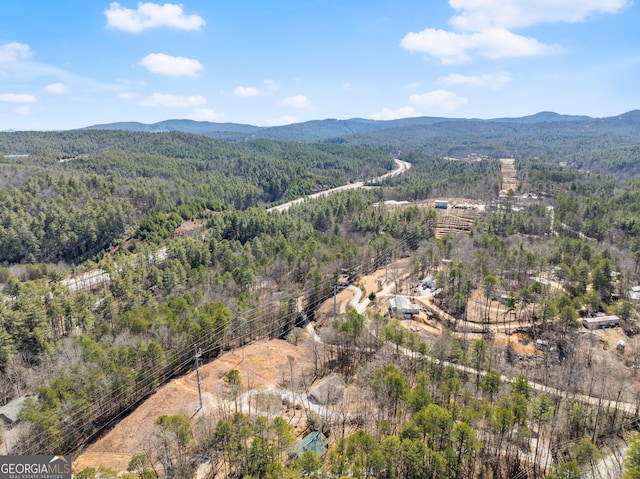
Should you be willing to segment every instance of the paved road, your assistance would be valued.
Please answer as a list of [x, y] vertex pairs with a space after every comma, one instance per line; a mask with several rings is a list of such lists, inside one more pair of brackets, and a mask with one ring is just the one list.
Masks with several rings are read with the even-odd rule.
[[[605, 409], [616, 409], [620, 412], [630, 415], [638, 415], [638, 405], [631, 403], [612, 401], [582, 394], [571, 393], [563, 390], [547, 386], [543, 384], [529, 381], [531, 388], [538, 391], [564, 398], [569, 398], [586, 404], [597, 405]], [[587, 471], [584, 477], [596, 479], [615, 478], [620, 477], [621, 464], [627, 449], [623, 447], [604, 458], [594, 466], [593, 471]], [[363, 291], [355, 286], [351, 285], [347, 288], [355, 294], [348, 304], [359, 313], [364, 314], [369, 303], [369, 299], [364, 297]], [[536, 463], [544, 469], [550, 467], [552, 460], [552, 456], [546, 445], [540, 444], [541, 451], [536, 458], [531, 450], [525, 455], [531, 463]], [[450, 366], [459, 371], [471, 375], [480, 374], [480, 376], [486, 375], [486, 371], [479, 371], [474, 368], [436, 359], [430, 358], [437, 364], [441, 364], [445, 366]], [[403, 346], [396, 349], [398, 353], [413, 358], [420, 354]], [[316, 333], [311, 323], [307, 325], [307, 330], [315, 342], [324, 344], [322, 340]], [[512, 383], [515, 378], [501, 374], [502, 381], [506, 383]], [[390, 283], [377, 296], [381, 296], [389, 292], [394, 283]], [[346, 313], [346, 304], [342, 304], [340, 313]]]
[[[640, 407], [639, 404], [615, 401], [577, 393], [573, 393], [539, 383], [528, 381], [532, 389], [552, 395], [575, 400], [583, 403], [602, 407], [609, 410], [614, 409], [626, 414], [637, 415]], [[363, 299], [363, 292], [355, 286], [351, 285], [348, 288], [354, 292], [354, 297], [351, 301], [351, 305], [358, 313], [363, 314], [369, 302], [368, 298]], [[446, 361], [442, 361], [443, 365], [452, 367], [461, 372], [474, 375], [478, 373], [482, 376], [486, 375], [486, 371], [479, 371], [474, 368], [453, 363]], [[400, 347], [398, 350], [401, 354], [412, 357], [415, 357], [418, 353], [408, 349]], [[506, 383], [511, 383], [516, 379], [512, 376], [500, 375], [502, 381]], [[386, 288], [378, 294], [383, 296], [387, 288]], [[432, 358], [437, 364], [441, 364], [439, 360]]]
[[[321, 197], [325, 197], [340, 191], [364, 187], [365, 182], [357, 182], [330, 189], [300, 198], [291, 201], [274, 207], [268, 208], [267, 211], [286, 211], [293, 205], [301, 203], [308, 199], [313, 199]], [[374, 182], [403, 173], [412, 167], [411, 163], [401, 160], [395, 159], [398, 168], [386, 174], [372, 180]]]
[[[96, 288], [111, 281], [110, 275], [106, 272], [102, 270], [94, 270], [63, 280], [61, 283], [66, 286], [73, 292], [85, 291]], [[360, 188], [364, 186], [364, 182], [357, 182], [310, 195], [306, 197], [296, 199], [284, 204], [270, 208], [266, 211], [287, 211], [292, 205], [300, 203], [307, 199], [312, 199], [329, 195], [337, 192], [356, 188]], [[398, 168], [371, 181], [377, 181], [403, 173], [412, 167], [411, 163], [401, 160], [395, 159]], [[155, 263], [160, 263], [166, 261], [168, 257], [168, 252], [165, 246], [149, 256], [149, 261]]]

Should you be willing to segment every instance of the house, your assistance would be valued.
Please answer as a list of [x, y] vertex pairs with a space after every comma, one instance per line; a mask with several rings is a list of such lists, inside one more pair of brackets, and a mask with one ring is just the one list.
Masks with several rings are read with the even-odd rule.
[[535, 282], [537, 282], [548, 288], [550, 285], [550, 281], [545, 278], [538, 276], [537, 276], [530, 278]]
[[346, 383], [337, 374], [333, 373], [318, 381], [310, 387], [308, 395], [309, 400], [313, 403], [322, 405], [335, 404], [343, 398]]
[[21, 411], [27, 399], [35, 397], [34, 395], [25, 395], [11, 401], [4, 406], [0, 407], [0, 418], [4, 424], [7, 429], [11, 429], [16, 422], [17, 421], [19, 412]]
[[438, 209], [448, 209], [448, 201], [446, 200], [435, 200], [435, 208]]
[[629, 294], [630, 299], [634, 301], [640, 301], [640, 286], [633, 286], [630, 291]]
[[317, 431], [313, 431], [299, 442], [295, 444], [294, 449], [295, 453], [300, 459], [306, 451], [312, 451], [319, 457], [323, 457], [326, 453], [328, 449], [328, 444], [329, 442], [326, 436], [321, 432]]
[[398, 319], [407, 319], [407, 316], [411, 317], [411, 316], [420, 312], [419, 306], [413, 304], [409, 298], [402, 296], [395, 296], [390, 299], [389, 304], [389, 310], [390, 314]]
[[584, 327], [590, 330], [599, 329], [618, 327], [620, 324], [620, 320], [618, 316], [612, 315], [602, 315], [600, 316], [583, 318], [582, 323]]

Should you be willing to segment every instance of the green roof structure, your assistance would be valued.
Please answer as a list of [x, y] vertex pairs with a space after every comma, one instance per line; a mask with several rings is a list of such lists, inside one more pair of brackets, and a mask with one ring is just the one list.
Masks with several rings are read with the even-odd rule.
[[318, 431], [314, 431], [294, 445], [294, 450], [297, 456], [301, 458], [305, 451], [311, 451], [320, 457], [322, 457], [326, 454], [329, 442], [326, 436], [322, 433]]

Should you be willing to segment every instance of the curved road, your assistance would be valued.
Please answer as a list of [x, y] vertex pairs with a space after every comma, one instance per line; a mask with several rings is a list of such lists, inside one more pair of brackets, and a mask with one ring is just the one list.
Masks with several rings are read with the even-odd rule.
[[[572, 399], [583, 403], [602, 407], [608, 409], [615, 409], [623, 413], [633, 415], [637, 415], [640, 410], [640, 403], [631, 403], [606, 399], [579, 393], [573, 393], [536, 382], [528, 381], [531, 388], [537, 391], [546, 393], [555, 396]], [[348, 288], [354, 292], [354, 297], [350, 302], [351, 305], [358, 313], [363, 314], [369, 303], [368, 297], [363, 299], [363, 291], [355, 286], [351, 285]], [[429, 358], [438, 364], [442, 364], [445, 366], [450, 366], [459, 371], [464, 373], [486, 375], [486, 371], [476, 369], [471, 367], [453, 363], [446, 361], [441, 361], [435, 358]], [[401, 347], [397, 349], [401, 354], [412, 357], [416, 357], [419, 353], [406, 348]], [[501, 380], [505, 383], [510, 383], [514, 382], [515, 378], [507, 375], [501, 375]], [[383, 295], [387, 292], [386, 288], [378, 294]]]
[[[293, 205], [301, 203], [305, 200], [328, 196], [339, 191], [341, 191], [363, 187], [365, 182], [360, 181], [316, 193], [290, 201], [281, 205], [275, 206], [267, 209], [267, 211], [286, 211]], [[397, 159], [393, 159], [399, 167], [394, 170], [379, 177], [375, 178], [369, 181], [377, 181], [406, 172], [412, 166], [411, 163]]]
[[[640, 409], [640, 403], [630, 403], [605, 399], [578, 393], [573, 393], [529, 380], [529, 384], [533, 390], [568, 399], [572, 399], [587, 404], [604, 408], [609, 410], [614, 409], [632, 417], [637, 416]], [[591, 477], [596, 478], [595, 474], [599, 474], [599, 478], [620, 477], [619, 473], [622, 468], [621, 464], [628, 449], [628, 445], [601, 460], [594, 467], [595, 472], [587, 471], [583, 477]], [[354, 296], [349, 303], [359, 314], [364, 314], [369, 303], [368, 298], [363, 298], [363, 291], [358, 287], [351, 285], [347, 288], [353, 292]], [[460, 372], [472, 375], [479, 374], [483, 377], [488, 373], [483, 370], [478, 370], [471, 367], [440, 360], [429, 356], [424, 356], [439, 364], [452, 367]], [[530, 452], [527, 456], [531, 462], [535, 462], [546, 468], [550, 466], [552, 460], [550, 451], [543, 447], [543, 453], [537, 458], [532, 456]], [[402, 346], [396, 350], [402, 355], [415, 358], [423, 355]], [[321, 339], [317, 334], [310, 323], [307, 328], [315, 342], [323, 343]], [[501, 374], [501, 380], [505, 383], [513, 383], [515, 378]], [[378, 295], [384, 295], [391, 285], [387, 285]], [[341, 306], [341, 313], [345, 313], [346, 305]]]

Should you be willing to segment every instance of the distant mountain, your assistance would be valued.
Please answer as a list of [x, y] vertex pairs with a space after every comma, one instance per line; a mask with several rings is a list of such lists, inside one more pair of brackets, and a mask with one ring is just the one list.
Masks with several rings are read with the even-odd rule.
[[171, 119], [152, 124], [147, 124], [136, 122], [124, 122], [94, 125], [82, 129], [117, 130], [131, 131], [154, 132], [164, 132], [177, 131], [194, 134], [205, 135], [209, 133], [219, 132], [242, 133], [250, 133], [261, 128], [250, 125], [231, 123], [216, 123], [204, 121], [197, 121], [185, 119]]
[[530, 123], [553, 122], [565, 122], [589, 120], [593, 118], [582, 115], [565, 115], [546, 111], [544, 112], [540, 112], [536, 114], [517, 118], [500, 118], [488, 120], [493, 122], [514, 123]]
[[423, 125], [428, 125], [451, 120], [447, 118], [429, 117], [417, 117], [394, 120], [382, 121], [356, 118], [345, 120], [328, 119], [324, 120], [315, 120], [307, 122], [275, 127], [264, 128], [257, 134], [261, 137], [282, 140], [311, 141], [323, 141], [363, 133], [370, 133], [389, 129]]
[[385, 121], [362, 119], [358, 118], [345, 120], [330, 119], [318, 120], [273, 127], [261, 127], [249, 125], [232, 123], [216, 123], [204, 121], [180, 120], [167, 120], [152, 124], [147, 124], [136, 122], [124, 122], [94, 125], [82, 129], [118, 130], [150, 132], [163, 132], [176, 131], [213, 137], [219, 139], [241, 140], [254, 137], [293, 141], [318, 141], [355, 134], [372, 132], [394, 128], [406, 127], [418, 125], [428, 125], [444, 121], [452, 121], [448, 118], [428, 117], [419, 117]]
[[631, 126], [636, 126], [640, 124], [640, 110], [633, 110], [622, 114], [611, 117], [597, 119], [597, 121], [620, 125]]
[[273, 127], [261, 127], [244, 124], [228, 123], [201, 122], [189, 120], [168, 120], [153, 124], [130, 122], [115, 123], [91, 126], [86, 129], [98, 129], [155, 132], [164, 132], [177, 131], [206, 136], [220, 140], [235, 141], [257, 138], [263, 138], [287, 141], [312, 142], [353, 142], [354, 138], [361, 138], [374, 134], [384, 132], [385, 136], [400, 137], [407, 136], [441, 134], [480, 134], [490, 132], [497, 132], [506, 134], [548, 130], [579, 131], [586, 129], [624, 131], [628, 133], [640, 131], [640, 110], [635, 110], [617, 116], [605, 118], [594, 118], [582, 115], [565, 115], [547, 111], [528, 116], [512, 118], [476, 119], [434, 117], [418, 117], [384, 121], [358, 118], [344, 120], [332, 119], [318, 120]]

